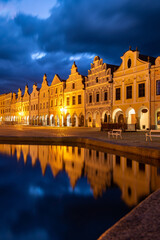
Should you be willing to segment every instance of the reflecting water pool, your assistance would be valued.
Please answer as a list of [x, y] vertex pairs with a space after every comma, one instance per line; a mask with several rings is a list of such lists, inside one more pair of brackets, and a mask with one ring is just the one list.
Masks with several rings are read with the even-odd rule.
[[140, 163], [136, 161], [104, 152], [83, 148], [66, 146], [48, 146], [26, 145], [10, 145], [4, 144], [0, 146], [0, 239], [5, 240], [80, 240], [95, 240], [106, 230], [127, 213], [149, 194], [160, 187], [160, 169], [151, 165]]

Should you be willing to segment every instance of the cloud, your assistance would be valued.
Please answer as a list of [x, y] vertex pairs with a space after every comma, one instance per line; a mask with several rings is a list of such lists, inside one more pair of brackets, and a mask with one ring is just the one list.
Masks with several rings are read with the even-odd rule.
[[[28, 1], [22, 0], [19, 4], [18, 0], [14, 0], [17, 6], [21, 6], [20, 11], [16, 11], [15, 17], [11, 19], [6, 16], [0, 17], [0, 86], [4, 80], [10, 83], [5, 87], [16, 90], [16, 84], [23, 88], [27, 81], [30, 87], [34, 81], [41, 83], [43, 74], [46, 72], [50, 83], [53, 78], [55, 73], [58, 73], [61, 77], [66, 79], [70, 73], [71, 61], [76, 61], [79, 70], [81, 74], [86, 75], [93, 58], [89, 56], [98, 55], [105, 60], [104, 62], [116, 64], [121, 64], [120, 56], [131, 46], [135, 49], [137, 45], [142, 54], [146, 54], [156, 56], [160, 55], [160, 33], [158, 30], [160, 26], [159, 18], [160, 4], [159, 0], [147, 0], [144, 2], [124, 0], [120, 1], [118, 0], [110, 1], [102, 0], [98, 2], [95, 0], [90, 1], [82, 0], [72, 1], [74, 0], [64, 0], [54, 1], [53, 6], [49, 0], [45, 1], [46, 6], [45, 10], [43, 4], [39, 4], [37, 8], [30, 9], [31, 4], [26, 8]], [[35, 53], [39, 53], [38, 57], [34, 62], [31, 56]], [[8, 4], [13, 1], [2, 1]], [[5, 71], [8, 66], [11, 71]], [[46, 53], [45, 57], [40, 53]], [[44, 9], [45, 16], [42, 15]]]

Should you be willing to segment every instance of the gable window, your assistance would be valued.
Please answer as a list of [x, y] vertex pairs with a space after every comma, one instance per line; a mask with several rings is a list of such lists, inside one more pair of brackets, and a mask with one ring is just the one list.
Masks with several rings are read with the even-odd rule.
[[145, 97], [145, 83], [142, 83], [138, 85], [138, 89], [139, 97]]
[[45, 93], [43, 93], [43, 97], [45, 97]]
[[69, 106], [70, 104], [69, 97], [67, 97], [66, 100], [66, 105]]
[[56, 87], [55, 92], [57, 95], [57, 89]]
[[108, 97], [108, 93], [106, 92], [104, 92], [104, 101], [107, 101]]
[[72, 89], [75, 89], [75, 83], [72, 84]]
[[96, 96], [96, 102], [99, 102], [99, 93], [97, 93]]
[[98, 77], [96, 77], [96, 83], [98, 83]]
[[156, 83], [156, 95], [160, 95], [160, 80], [157, 80]]
[[131, 99], [132, 97], [132, 86], [127, 86], [126, 89], [126, 97], [127, 99]]
[[89, 103], [92, 103], [92, 94], [90, 94], [89, 97]]
[[120, 88], [116, 88], [116, 100], [120, 100], [121, 98], [121, 93]]
[[81, 104], [81, 95], [78, 95], [78, 104]]
[[131, 59], [128, 59], [127, 65], [129, 69], [131, 66]]
[[72, 99], [72, 105], [75, 105], [75, 96], [73, 96]]

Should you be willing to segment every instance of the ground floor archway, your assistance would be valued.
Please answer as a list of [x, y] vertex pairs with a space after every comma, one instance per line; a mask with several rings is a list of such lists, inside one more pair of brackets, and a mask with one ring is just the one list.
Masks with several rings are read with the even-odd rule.
[[138, 112], [139, 126], [140, 130], [144, 130], [149, 128], [149, 111], [147, 107], [141, 107]]
[[123, 111], [119, 108], [118, 108], [114, 110], [112, 114], [112, 119], [114, 123], [118, 123], [123, 124], [124, 122], [124, 115]]

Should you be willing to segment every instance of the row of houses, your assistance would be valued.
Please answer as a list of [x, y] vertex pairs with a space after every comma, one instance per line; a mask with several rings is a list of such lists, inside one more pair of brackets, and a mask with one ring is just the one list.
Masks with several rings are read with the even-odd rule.
[[130, 48], [121, 58], [123, 63], [119, 66], [103, 63], [103, 60], [96, 56], [91, 64], [91, 68], [88, 72], [88, 76], [83, 76], [79, 73], [75, 62], [73, 63], [70, 74], [67, 80], [61, 80], [57, 73], [54, 77], [51, 85], [48, 84], [47, 75], [44, 75], [42, 84], [40, 89], [34, 82], [32, 91], [29, 95], [28, 86], [25, 86], [25, 90], [23, 96], [20, 88], [17, 93], [9, 93], [0, 95], [0, 122], [20, 124], [36, 125], [65, 126], [77, 126], [100, 127], [102, 122], [111, 123], [126, 123], [130, 131], [135, 125], [137, 129], [160, 128], [160, 57], [155, 58], [143, 55], [139, 53], [138, 49], [134, 50]]

